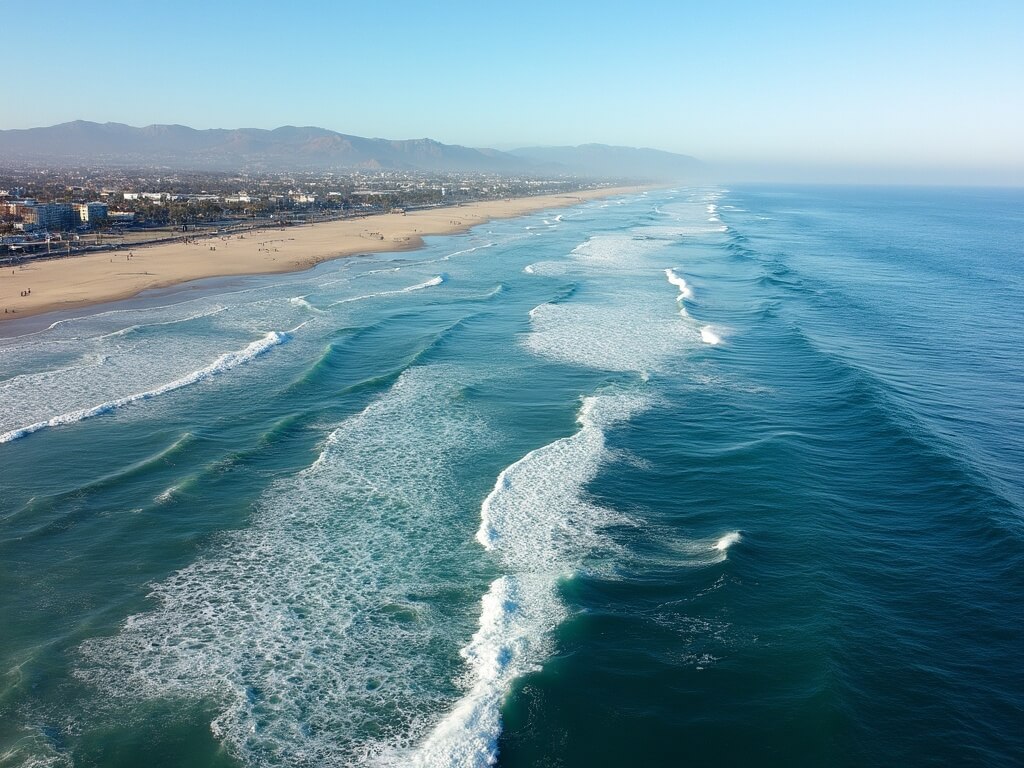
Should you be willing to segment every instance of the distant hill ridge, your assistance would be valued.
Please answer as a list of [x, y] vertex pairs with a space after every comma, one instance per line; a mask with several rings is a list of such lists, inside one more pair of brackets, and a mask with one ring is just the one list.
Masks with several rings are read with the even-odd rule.
[[393, 140], [348, 135], [317, 127], [285, 126], [271, 130], [249, 128], [200, 130], [181, 125], [155, 125], [135, 127], [119, 123], [98, 123], [79, 120], [48, 127], [0, 130], [0, 164], [36, 164], [54, 166], [102, 166], [117, 167], [162, 165], [181, 170], [261, 170], [265, 171], [390, 170], [437, 172], [487, 172], [509, 174], [567, 174], [600, 178], [627, 178], [641, 180], [681, 180], [701, 169], [701, 163], [692, 157], [657, 150], [589, 144], [578, 147], [531, 147], [506, 152], [444, 144], [431, 139]]

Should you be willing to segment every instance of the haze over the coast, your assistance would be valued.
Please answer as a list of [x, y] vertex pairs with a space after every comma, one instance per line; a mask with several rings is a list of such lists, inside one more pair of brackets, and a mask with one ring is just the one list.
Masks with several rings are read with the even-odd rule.
[[397, 139], [429, 137], [445, 144], [503, 148], [594, 143], [654, 148], [698, 157], [728, 179], [906, 183], [1020, 184], [1024, 182], [1024, 101], [1018, 97], [1024, 76], [1024, 5], [996, 0], [968, 5], [870, 2], [842, 7], [812, 3], [644, 4], [640, 7], [526, 3], [488, 12], [468, 3], [364, 5], [316, 3], [284, 13], [279, 6], [180, 2], [171, 13], [165, 6], [114, 1], [100, 7], [60, 1], [47, 5], [53, 23], [41, 28], [38, 9], [27, 3], [5, 7], [5, 60], [31, 66], [31, 95], [0, 108], [0, 129], [40, 127], [79, 119], [135, 125], [182, 124], [201, 129], [309, 125], [361, 136]]

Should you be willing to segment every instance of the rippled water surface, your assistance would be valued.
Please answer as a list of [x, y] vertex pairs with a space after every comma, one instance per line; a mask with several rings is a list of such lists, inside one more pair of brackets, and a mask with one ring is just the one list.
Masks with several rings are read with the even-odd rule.
[[0, 357], [0, 766], [225, 766], [966, 765], [1011, 766], [1024, 762], [1024, 344], [1024, 196], [1019, 191], [763, 188], [661, 190], [485, 225], [466, 235], [433, 239], [419, 252], [339, 260], [296, 275], [215, 281], [82, 314], [4, 326]]

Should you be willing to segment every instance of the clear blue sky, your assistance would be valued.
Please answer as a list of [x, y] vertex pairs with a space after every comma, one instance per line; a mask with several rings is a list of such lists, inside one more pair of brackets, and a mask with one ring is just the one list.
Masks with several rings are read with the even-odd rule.
[[592, 2], [280, 2], [172, 1], [4, 3], [2, 45], [8, 80], [0, 106], [0, 128], [23, 128], [80, 119], [134, 124], [180, 123], [200, 128], [316, 125], [358, 135], [404, 138], [428, 136], [448, 143], [502, 147], [593, 142], [649, 146], [691, 154], [713, 162], [776, 166], [904, 168], [1024, 173], [1024, 0], [961, 2]]

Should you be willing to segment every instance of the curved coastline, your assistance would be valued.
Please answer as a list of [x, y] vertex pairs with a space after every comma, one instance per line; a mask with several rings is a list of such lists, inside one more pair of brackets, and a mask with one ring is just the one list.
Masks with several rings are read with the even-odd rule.
[[167, 288], [200, 279], [298, 272], [329, 260], [363, 254], [416, 250], [424, 245], [423, 237], [461, 233], [490, 220], [514, 217], [552, 208], [567, 207], [589, 200], [640, 191], [641, 187], [613, 187], [560, 194], [489, 201], [400, 213], [376, 214], [360, 218], [323, 222], [307, 226], [261, 229], [239, 236], [202, 235], [192, 242], [173, 242], [116, 251], [29, 262], [11, 270], [0, 270], [0, 306], [12, 311], [0, 314], [0, 323], [56, 311], [75, 309], [132, 298], [145, 291]]

